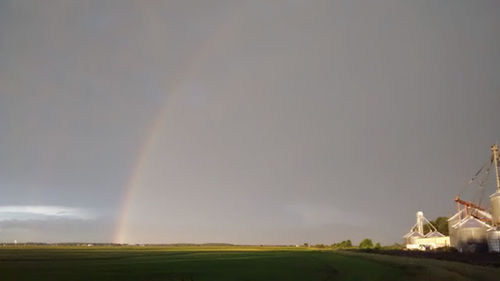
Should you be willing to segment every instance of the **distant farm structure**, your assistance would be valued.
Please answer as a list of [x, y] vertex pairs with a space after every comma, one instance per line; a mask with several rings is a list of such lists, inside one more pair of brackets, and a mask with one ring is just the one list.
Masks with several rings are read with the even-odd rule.
[[[469, 185], [476, 185], [483, 191], [492, 168], [494, 169], [496, 182], [496, 190], [493, 194], [489, 196], [490, 205], [489, 209], [481, 207], [482, 192], [478, 199], [478, 203], [464, 200], [457, 196], [454, 198], [457, 205], [457, 212], [448, 219], [448, 227], [449, 237], [437, 231], [430, 221], [423, 216], [423, 212], [417, 212], [417, 218], [416, 223], [404, 237], [405, 243], [407, 249], [427, 250], [450, 246], [455, 248], [460, 252], [500, 252], [500, 193], [499, 160], [498, 147], [496, 144], [491, 146], [491, 157], [489, 162], [478, 170], [474, 177], [469, 181]], [[424, 223], [429, 229], [428, 233], [424, 233]]]
[[[450, 246], [450, 237], [443, 234], [438, 231], [432, 224], [429, 220], [424, 217], [423, 212], [419, 211], [416, 215], [416, 223], [404, 237], [406, 246], [407, 249], [430, 250], [442, 247]], [[426, 233], [424, 233], [424, 222], [429, 227], [429, 231]]]

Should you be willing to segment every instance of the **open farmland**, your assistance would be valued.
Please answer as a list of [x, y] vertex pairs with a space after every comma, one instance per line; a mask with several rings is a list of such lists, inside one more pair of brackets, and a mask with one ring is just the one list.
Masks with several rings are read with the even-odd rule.
[[214, 280], [220, 281], [231, 280], [356, 280], [494, 280], [500, 275], [500, 268], [484, 267], [452, 262], [361, 253], [324, 251], [301, 248], [239, 247], [63, 247], [0, 247], [0, 280], [162, 280], [183, 281]]

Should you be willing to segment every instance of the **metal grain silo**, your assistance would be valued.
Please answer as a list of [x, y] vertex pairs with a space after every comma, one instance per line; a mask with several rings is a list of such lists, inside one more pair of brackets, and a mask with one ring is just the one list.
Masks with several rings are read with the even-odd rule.
[[500, 190], [496, 190], [498, 191], [496, 192], [490, 196], [491, 213], [492, 217], [492, 225], [496, 226], [500, 226]]
[[461, 252], [483, 252], [488, 250], [487, 238], [487, 234], [486, 232], [489, 227], [487, 224], [473, 217], [469, 216], [459, 223], [457, 227], [456, 234], [457, 239], [456, 244], [457, 249]]
[[412, 231], [408, 233], [403, 237], [405, 238], [405, 242], [407, 245], [410, 244], [417, 244], [417, 240], [421, 238], [425, 238], [423, 237], [425, 236], [416, 231]]
[[465, 210], [461, 210], [448, 219], [448, 228], [450, 239], [450, 245], [453, 247], [457, 247], [458, 239], [457, 234], [458, 226], [462, 220], [462, 219], [465, 215]]
[[490, 252], [500, 252], [500, 227], [496, 227], [498, 228], [492, 228], [487, 231], [487, 237], [488, 247]]

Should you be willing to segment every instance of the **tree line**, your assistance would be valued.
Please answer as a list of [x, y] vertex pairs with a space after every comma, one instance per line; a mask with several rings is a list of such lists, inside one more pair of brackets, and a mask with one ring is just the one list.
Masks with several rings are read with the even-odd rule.
[[[434, 220], [431, 220], [430, 222], [437, 230], [438, 231], [444, 235], [447, 236], [449, 235], [448, 224], [448, 217], [438, 217]], [[430, 228], [429, 224], [425, 224], [424, 227], [424, 233], [431, 231], [431, 226]]]
[[394, 249], [400, 249], [402, 246], [396, 243], [396, 244], [389, 246], [383, 246], [378, 242], [374, 243], [372, 239], [368, 238], [364, 238], [358, 245], [353, 245], [352, 241], [350, 239], [328, 245], [321, 244], [313, 245], [309, 245], [308, 243], [304, 243], [305, 248], [306, 247], [325, 248], [340, 249]]

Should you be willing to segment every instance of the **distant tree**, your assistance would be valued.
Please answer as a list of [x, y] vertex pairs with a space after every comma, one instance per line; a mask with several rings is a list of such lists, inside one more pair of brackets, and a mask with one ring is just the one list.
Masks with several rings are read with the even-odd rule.
[[352, 247], [352, 243], [351, 240], [346, 240], [342, 241], [338, 243], [334, 243], [332, 246], [332, 248], [337, 248], [341, 249], [350, 248]]
[[373, 248], [373, 243], [371, 239], [365, 238], [367, 239], [362, 240], [359, 245], [359, 248], [364, 249], [368, 249]]
[[[448, 226], [448, 218], [446, 217], [439, 217], [434, 220], [431, 220], [430, 222], [438, 231], [444, 235], [448, 236], [449, 235]], [[425, 224], [424, 227], [424, 232], [430, 232], [432, 228], [428, 225], [430, 224]]]
[[305, 247], [309, 247], [309, 244], [308, 243], [304, 243], [303, 246]]
[[374, 247], [376, 249], [381, 249], [381, 244], [378, 242], [377, 242]]

